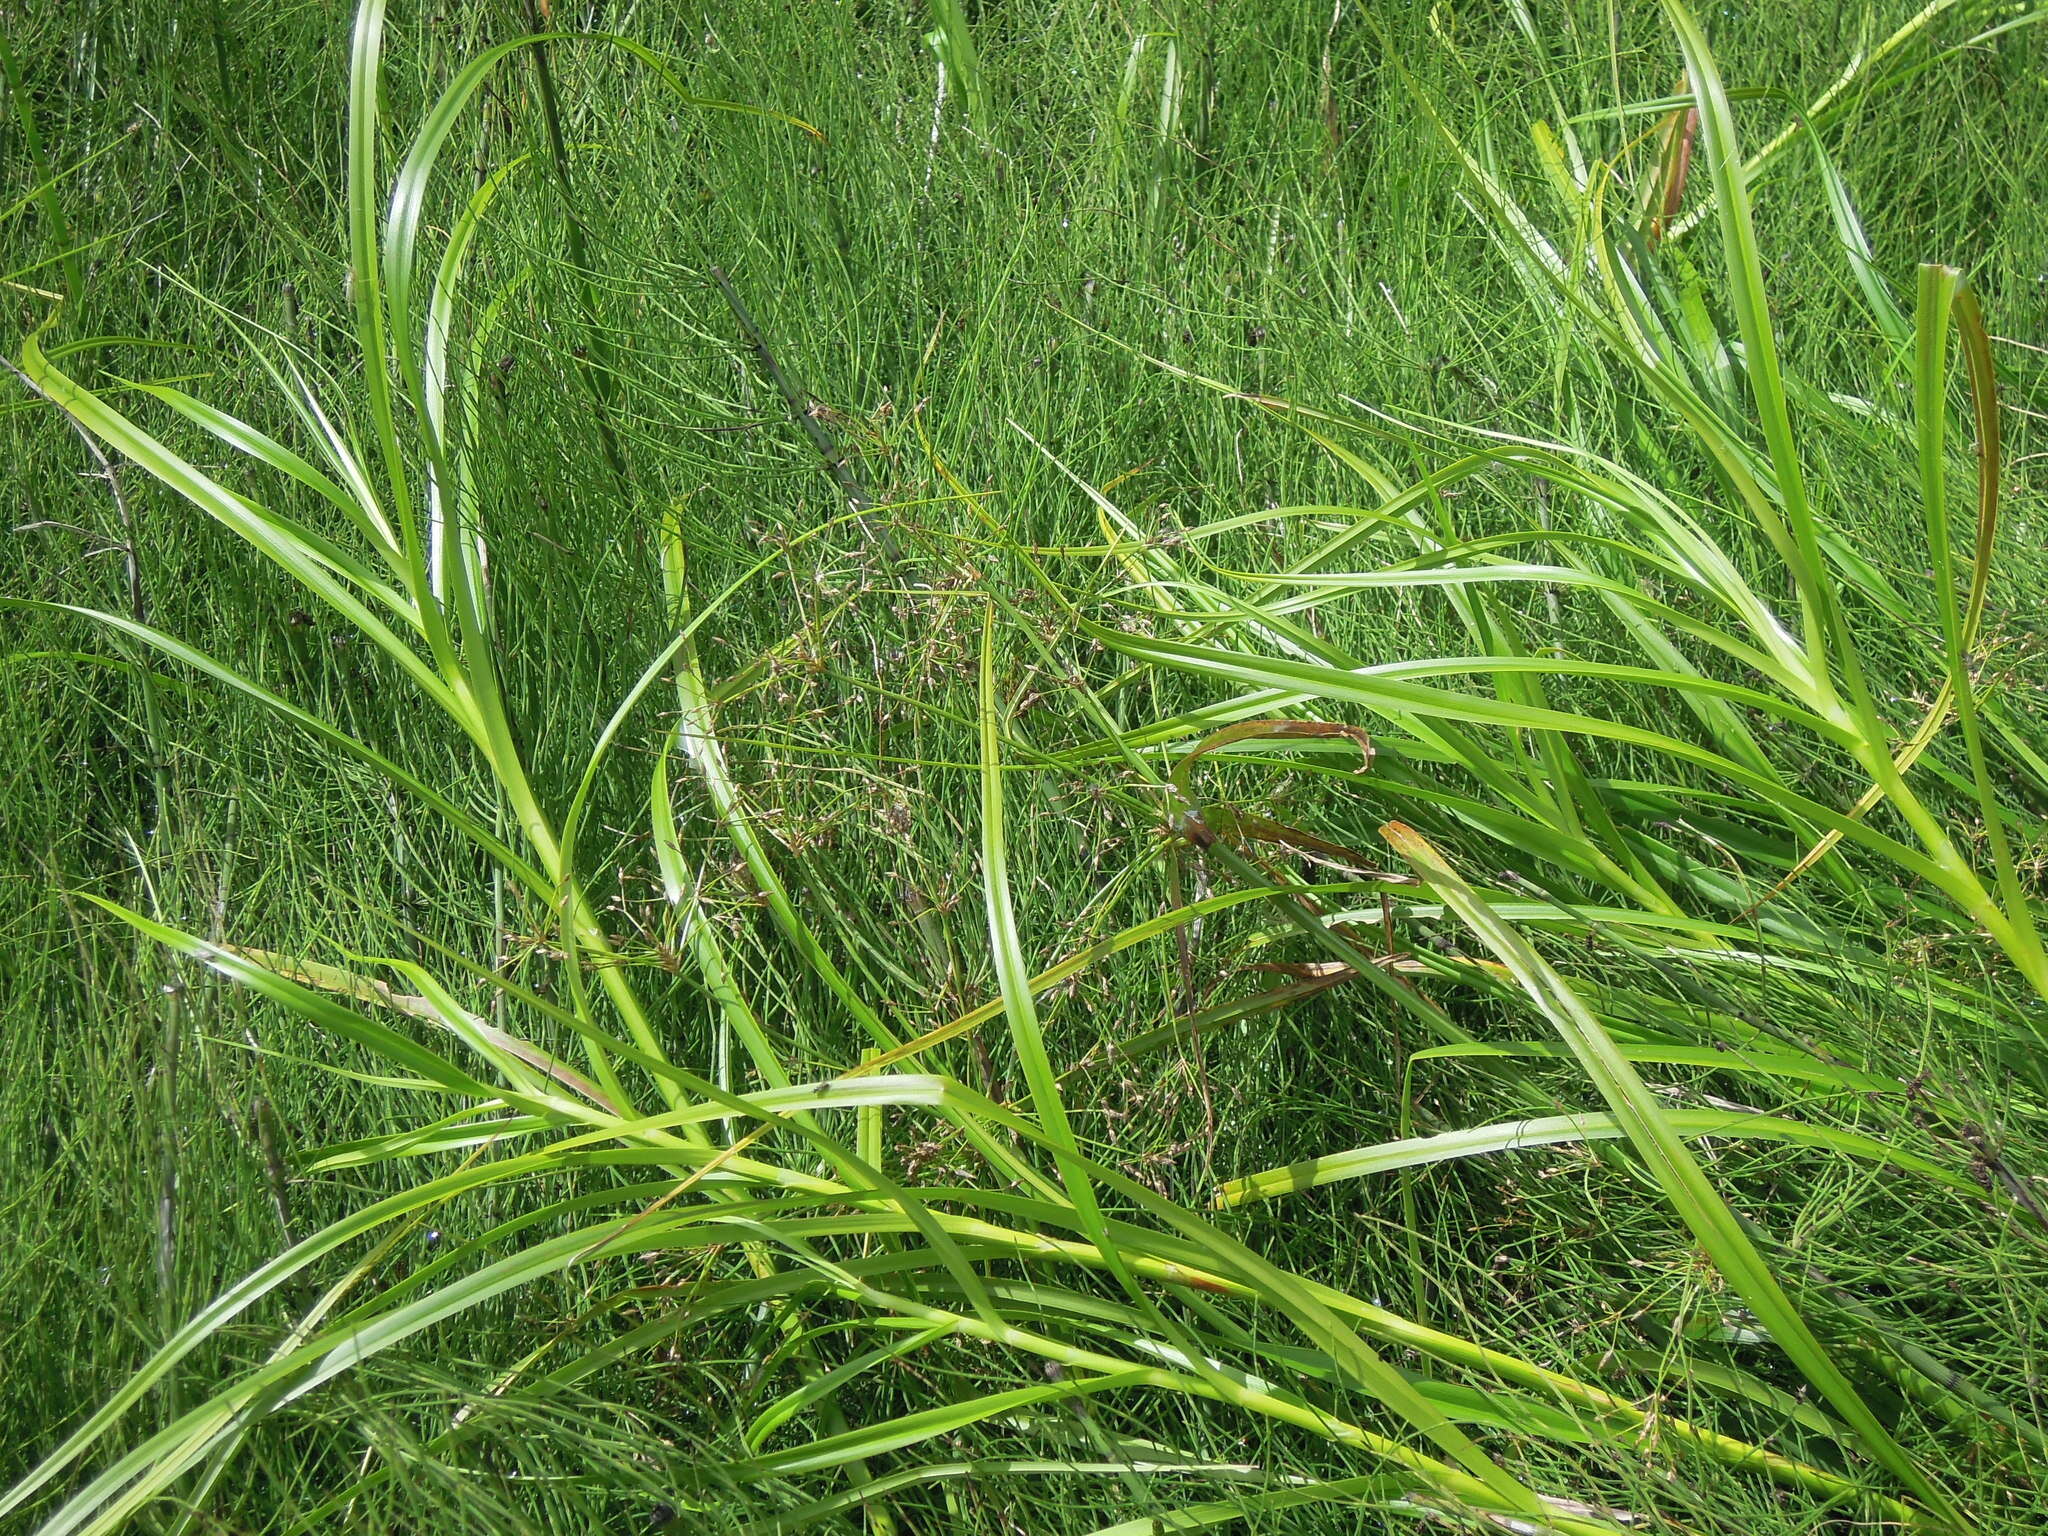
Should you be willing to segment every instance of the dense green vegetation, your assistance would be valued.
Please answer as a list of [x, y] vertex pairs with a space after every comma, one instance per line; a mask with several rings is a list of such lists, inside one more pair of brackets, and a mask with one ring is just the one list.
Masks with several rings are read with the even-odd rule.
[[2048, 375], [2048, 15], [2010, 4], [1720, 6], [854, 3], [291, 7], [66, 0], [4, 16], [5, 729], [0, 731], [0, 1521], [25, 1531], [917, 1531], [2038, 1531], [2048, 1299], [2048, 734], [2041, 614]]

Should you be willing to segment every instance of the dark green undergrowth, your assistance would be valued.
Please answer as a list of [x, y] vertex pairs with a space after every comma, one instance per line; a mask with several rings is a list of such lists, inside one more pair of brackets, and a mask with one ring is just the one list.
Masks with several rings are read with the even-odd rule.
[[[0, 1474], [9, 1529], [974, 1532], [2039, 1529], [2048, 1297], [2048, 959], [2041, 950], [2048, 276], [2042, 27], [2020, 6], [1449, 6], [842, 4], [561, 8], [443, 120], [435, 102], [548, 8], [396, 5], [378, 30], [334, 8], [69, 3], [9, 10], [0, 241], [6, 495], [0, 754]], [[263, 1294], [207, 1310], [268, 1263]]]

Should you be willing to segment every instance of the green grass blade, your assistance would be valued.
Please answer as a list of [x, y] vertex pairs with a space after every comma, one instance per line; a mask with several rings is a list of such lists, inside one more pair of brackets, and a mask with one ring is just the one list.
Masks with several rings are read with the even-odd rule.
[[1389, 842], [1506, 966], [1572, 1050], [1678, 1214], [1778, 1346], [1856, 1434], [1867, 1450], [1940, 1520], [1958, 1529], [1974, 1528], [1946, 1491], [1933, 1482], [1886, 1429], [1812, 1330], [1671, 1124], [1670, 1117], [1571, 987], [1525, 940], [1481, 901], [1424, 838], [1394, 822], [1382, 830]]
[[[1228, 1207], [1376, 1174], [1523, 1149], [1629, 1138], [1630, 1129], [1617, 1114], [1586, 1113], [1479, 1126], [1319, 1156], [1231, 1181], [1217, 1192], [1216, 1206]], [[1874, 1138], [1784, 1117], [1738, 1111], [1673, 1109], [1661, 1112], [1668, 1128], [1682, 1140], [1719, 1139], [1772, 1142], [1814, 1147], [1921, 1174], [1971, 1197], [1981, 1192], [1981, 1186], [1931, 1160], [1900, 1151]], [[1617, 1046], [1620, 1059], [1631, 1060], [1636, 1053]]]

